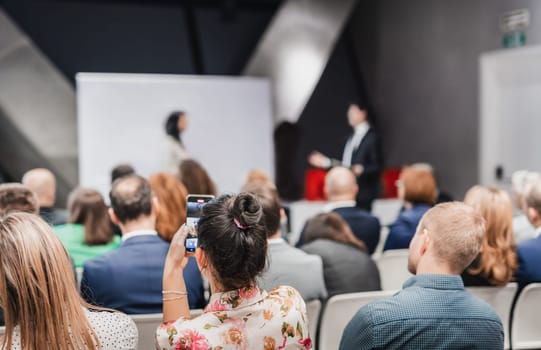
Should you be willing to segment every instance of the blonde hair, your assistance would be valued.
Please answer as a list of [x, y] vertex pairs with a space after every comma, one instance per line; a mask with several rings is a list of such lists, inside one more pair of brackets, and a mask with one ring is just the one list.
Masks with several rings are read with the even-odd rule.
[[98, 337], [87, 319], [83, 307], [96, 309], [83, 301], [77, 291], [71, 263], [62, 244], [48, 224], [35, 215], [26, 213], [12, 213], [0, 219], [0, 306], [4, 309], [5, 327], [5, 335], [3, 340], [2, 349], [11, 349], [15, 327], [19, 326], [20, 348], [24, 350], [45, 349], [53, 347], [58, 350], [89, 349], [101, 348]]
[[448, 264], [453, 271], [458, 274], [462, 273], [467, 266], [469, 266], [478, 254], [481, 246], [485, 229], [484, 220], [481, 215], [472, 209], [471, 207], [460, 202], [449, 202], [437, 205], [426, 212], [419, 225], [417, 232], [421, 232], [426, 228], [433, 241], [435, 256], [443, 262]]
[[513, 216], [512, 204], [509, 195], [504, 191], [495, 187], [486, 187], [477, 185], [471, 188], [466, 194], [464, 202], [471, 206], [481, 214], [486, 222], [486, 230], [483, 239], [479, 263], [478, 267], [469, 268], [468, 272], [472, 274], [479, 274], [488, 280], [490, 284], [499, 285], [504, 285], [510, 281], [518, 264], [515, 249], [514, 235], [512, 226]]

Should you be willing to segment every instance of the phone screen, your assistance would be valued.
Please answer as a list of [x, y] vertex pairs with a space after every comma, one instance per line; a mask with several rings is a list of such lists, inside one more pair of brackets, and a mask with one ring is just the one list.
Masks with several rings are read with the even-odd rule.
[[[197, 225], [201, 216], [203, 207], [212, 199], [214, 198], [214, 196], [204, 195], [187, 195], [187, 206], [186, 225], [191, 226], [197, 229]], [[197, 245], [198, 240], [197, 236], [190, 235], [186, 238], [185, 245], [186, 251], [191, 252], [195, 252]]]

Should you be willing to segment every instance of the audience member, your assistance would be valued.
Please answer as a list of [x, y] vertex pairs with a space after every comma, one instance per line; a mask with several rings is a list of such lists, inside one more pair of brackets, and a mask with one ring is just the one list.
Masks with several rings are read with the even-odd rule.
[[356, 238], [345, 221], [336, 212], [317, 215], [308, 221], [305, 230], [305, 244], [300, 248], [310, 254], [315, 254], [321, 256], [323, 263], [325, 284], [330, 297], [336, 294], [380, 290], [380, 278], [377, 266], [367, 253], [366, 245]]
[[22, 179], [22, 184], [24, 185], [37, 195], [39, 207], [39, 215], [52, 226], [64, 224], [67, 222], [67, 214], [66, 210], [54, 207], [56, 198], [56, 179], [54, 175], [50, 170], [43, 168], [35, 168], [25, 173]]
[[424, 215], [410, 244], [408, 268], [415, 276], [406, 281], [402, 290], [389, 299], [372, 302], [362, 307], [348, 324], [343, 333], [339, 350], [360, 349], [503, 349], [504, 334], [502, 324], [498, 316], [487, 303], [465, 290], [460, 275], [479, 253], [485, 231], [483, 217], [470, 207], [462, 203], [452, 202], [437, 205]]
[[186, 220], [186, 204], [187, 191], [183, 184], [174, 176], [167, 172], [162, 172], [153, 175], [149, 178], [149, 182], [152, 188], [153, 193], [157, 198], [160, 204], [157, 216], [156, 227], [158, 234], [169, 243], [175, 234]]
[[527, 209], [527, 216], [531, 223], [535, 228], [535, 237], [524, 241], [518, 245], [517, 250], [519, 265], [516, 274], [516, 279], [519, 283], [521, 287], [532, 282], [541, 282], [541, 180], [537, 180], [529, 189], [525, 194], [525, 198]]
[[515, 236], [515, 240], [517, 244], [528, 239], [535, 237], [535, 229], [530, 222], [526, 214], [527, 210], [527, 207], [524, 196], [528, 189], [534, 183], [541, 178], [539, 173], [525, 170], [520, 170], [513, 173], [511, 181], [512, 185], [512, 194], [515, 205], [518, 210], [517, 214], [513, 219], [513, 229]]
[[[363, 209], [359, 209], [356, 205], [355, 199], [359, 190], [355, 176], [350, 169], [343, 167], [335, 167], [330, 170], [325, 179], [325, 183], [324, 192], [329, 202], [325, 206], [324, 211], [337, 213], [345, 220], [355, 235], [359, 240], [363, 241], [367, 248], [369, 254], [373, 254], [379, 241], [381, 228], [379, 220]], [[304, 242], [304, 229], [301, 233], [297, 246], [302, 246]]]
[[433, 176], [435, 180], [436, 184], [436, 193], [437, 193], [436, 197], [435, 204], [445, 203], [446, 202], [450, 202], [454, 200], [453, 198], [450, 194], [446, 192], [441, 190], [438, 184], [436, 173], [434, 168], [430, 163], [418, 162], [420, 163], [415, 163], [410, 166], [413, 167], [417, 169], [429, 171]]
[[5, 183], [0, 185], [0, 217], [8, 214], [12, 212], [24, 212], [34, 214], [39, 214], [39, 206], [37, 196], [29, 189], [23, 185], [18, 183]]
[[204, 169], [200, 163], [192, 159], [188, 159], [179, 164], [179, 178], [186, 188], [189, 194], [213, 195], [216, 196], [217, 192], [215, 185], [205, 169]]
[[462, 275], [463, 281], [466, 286], [488, 286], [492, 285], [503, 286], [510, 282], [517, 267], [517, 260], [515, 250], [514, 234], [512, 228], [512, 205], [508, 194], [504, 191], [495, 187], [473, 186], [466, 194], [464, 202], [474, 208], [485, 220], [485, 231], [479, 255], [475, 259]]
[[131, 318], [121, 313], [95, 307], [82, 301], [76, 288], [68, 256], [60, 241], [48, 225], [36, 215], [24, 213], [12, 213], [0, 219], [0, 284], [0, 306], [4, 309], [6, 322], [2, 348], [11, 349], [48, 349], [52, 348], [61, 350], [82, 349], [101, 349], [105, 350], [128, 349], [136, 349], [138, 335], [136, 326]]
[[265, 182], [263, 181], [268, 181], [272, 182], [271, 180], [265, 171], [260, 169], [252, 169], [248, 174], [246, 178], [245, 183], [246, 184], [250, 183], [254, 181], [260, 181]]
[[391, 225], [389, 234], [384, 245], [384, 250], [399, 249], [407, 249], [419, 222], [424, 213], [434, 204], [437, 194], [436, 183], [432, 171], [416, 166], [410, 166], [403, 168], [397, 183], [399, 198], [404, 202], [403, 208], [395, 222]]
[[[100, 306], [108, 307], [120, 310], [129, 314], [160, 313], [162, 306], [161, 282], [165, 258], [170, 245], [160, 238], [155, 230], [156, 224], [156, 216], [159, 209], [159, 203], [153, 195], [148, 181], [136, 174], [118, 179], [113, 185], [110, 195], [111, 204], [110, 215], [114, 223], [120, 226], [122, 233], [122, 245], [117, 249], [85, 263], [81, 286], [81, 290], [86, 300]], [[201, 276], [194, 259], [190, 259], [184, 271], [184, 278], [187, 282], [189, 293], [188, 299], [192, 308], [199, 308], [203, 306], [203, 289]]]
[[112, 169], [111, 174], [111, 184], [112, 184], [118, 179], [122, 177], [131, 175], [135, 175], [135, 169], [129, 164], [119, 164]]
[[120, 237], [114, 236], [110, 219], [108, 213], [108, 209], [101, 194], [95, 190], [86, 188], [76, 188], [70, 195], [68, 199], [68, 209], [69, 215], [68, 224], [55, 226], [53, 228], [70, 255], [73, 259], [76, 267], [80, 268], [87, 261], [119, 247], [120, 243]]
[[247, 192], [256, 195], [262, 207], [264, 218], [264, 225], [267, 236], [268, 246], [268, 264], [267, 269], [259, 280], [259, 284], [266, 290], [270, 290], [279, 285], [286, 285], [291, 286], [298, 290], [304, 300], [323, 299], [327, 297], [323, 273], [323, 264], [321, 258], [316, 255], [308, 255], [303, 251], [289, 245], [282, 237], [280, 229], [280, 219], [285, 215], [281, 206], [277, 190], [274, 184], [268, 181], [255, 180], [248, 183], [243, 187], [242, 192]]
[[263, 223], [263, 211], [257, 199], [253, 195], [241, 193], [237, 196], [223, 196], [205, 206], [198, 227], [199, 247], [195, 253], [199, 266], [209, 281], [213, 292], [210, 302], [202, 315], [191, 319], [185, 296], [186, 289], [182, 277], [182, 271], [185, 261], [184, 241], [189, 231], [195, 229], [184, 226], [173, 239], [166, 261], [163, 283], [164, 293], [163, 325], [157, 329], [157, 349], [179, 349], [189, 347], [193, 349], [312, 349], [308, 328], [305, 303], [297, 291], [291, 287], [281, 286], [268, 292], [256, 286], [256, 277], [265, 269], [267, 237]]
[[181, 162], [189, 157], [189, 156], [182, 139], [182, 133], [186, 130], [188, 123], [188, 117], [186, 113], [182, 111], [175, 111], [170, 114], [165, 123], [166, 141], [166, 147], [164, 163], [164, 170], [168, 171], [173, 174], [177, 171], [178, 167]]

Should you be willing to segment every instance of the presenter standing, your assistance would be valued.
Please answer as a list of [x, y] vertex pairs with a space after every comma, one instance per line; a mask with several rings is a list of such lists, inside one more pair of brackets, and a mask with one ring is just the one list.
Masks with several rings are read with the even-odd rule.
[[371, 210], [372, 202], [381, 193], [381, 183], [380, 178], [383, 167], [383, 159], [380, 141], [377, 133], [370, 125], [367, 119], [367, 111], [352, 103], [349, 107], [347, 115], [349, 124], [353, 128], [353, 132], [349, 137], [345, 145], [341, 161], [332, 159], [317, 151], [312, 152], [309, 156], [308, 160], [311, 165], [315, 167], [326, 169], [339, 165], [349, 167], [354, 173], [357, 179], [357, 183], [359, 188], [356, 200], [357, 207], [369, 211]]
[[175, 111], [170, 114], [165, 123], [165, 130], [167, 135], [166, 142], [166, 147], [164, 155], [164, 170], [168, 171], [172, 174], [177, 174], [179, 165], [185, 159], [189, 158], [189, 154], [186, 149], [183, 143], [182, 136], [187, 127], [188, 121], [188, 117], [186, 113], [182, 111]]

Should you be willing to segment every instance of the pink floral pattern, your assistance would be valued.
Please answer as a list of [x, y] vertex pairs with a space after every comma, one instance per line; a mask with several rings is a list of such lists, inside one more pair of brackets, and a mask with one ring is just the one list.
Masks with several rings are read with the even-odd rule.
[[305, 306], [304, 302], [296, 290], [290, 287], [278, 287], [267, 293], [255, 286], [213, 295], [209, 304], [202, 315], [190, 320], [181, 319], [161, 325], [157, 330], [157, 349], [162, 350], [168, 349], [177, 350], [216, 350], [227, 349], [236, 350], [261, 349], [265, 350], [292, 349], [312, 350], [312, 341], [308, 332], [308, 327]]

